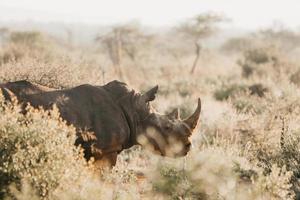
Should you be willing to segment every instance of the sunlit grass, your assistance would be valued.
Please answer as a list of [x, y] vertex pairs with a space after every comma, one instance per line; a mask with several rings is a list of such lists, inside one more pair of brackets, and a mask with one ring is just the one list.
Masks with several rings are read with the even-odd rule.
[[[125, 56], [122, 64], [123, 78], [116, 73], [108, 54], [94, 47], [82, 50], [80, 47], [71, 49], [37, 33], [15, 33], [9, 42], [0, 48], [0, 82], [26, 79], [52, 88], [66, 88], [86, 83], [101, 85], [115, 79], [122, 79], [139, 92], [154, 85], [159, 84], [159, 92], [153, 104], [161, 112], [167, 112], [176, 107], [180, 107], [182, 119], [187, 116], [194, 110], [198, 96], [202, 99], [202, 110], [200, 124], [192, 137], [193, 148], [186, 157], [175, 159], [161, 157], [150, 152], [147, 148], [135, 147], [122, 152], [118, 158], [117, 164], [113, 169], [100, 172], [93, 168], [93, 162], [87, 163], [82, 157], [82, 151], [73, 145], [75, 140], [75, 130], [61, 121], [57, 109], [49, 112], [32, 110], [25, 116], [21, 115], [16, 104], [6, 104], [2, 97], [0, 104], [0, 199], [85, 199], [234, 199], [292, 199], [299, 193], [300, 161], [300, 94], [298, 90], [298, 65], [300, 61], [292, 60], [282, 51], [269, 47], [269, 42], [264, 49], [261, 42], [255, 47], [225, 56], [215, 49], [204, 52], [195, 73], [191, 75], [187, 68], [191, 63], [191, 56], [189, 51], [178, 57], [155, 45], [143, 50], [135, 61]], [[140, 141], [147, 147], [147, 140]], [[181, 147], [174, 144], [174, 151]], [[253, 85], [261, 85], [252, 90]]]

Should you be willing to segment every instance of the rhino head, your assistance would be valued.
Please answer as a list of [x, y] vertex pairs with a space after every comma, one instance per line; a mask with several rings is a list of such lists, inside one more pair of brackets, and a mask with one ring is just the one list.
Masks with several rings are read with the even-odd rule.
[[158, 86], [156, 86], [138, 98], [139, 116], [139, 121], [137, 129], [137, 142], [143, 146], [148, 147], [155, 152], [163, 156], [173, 157], [177, 157], [184, 156], [190, 151], [191, 145], [190, 137], [194, 131], [198, 123], [200, 115], [201, 109], [201, 101], [199, 97], [198, 104], [196, 109], [192, 115], [186, 119], [182, 120], [180, 117], [179, 109], [175, 109], [170, 113], [165, 115], [155, 112], [151, 106], [149, 102], [153, 101], [158, 90]]

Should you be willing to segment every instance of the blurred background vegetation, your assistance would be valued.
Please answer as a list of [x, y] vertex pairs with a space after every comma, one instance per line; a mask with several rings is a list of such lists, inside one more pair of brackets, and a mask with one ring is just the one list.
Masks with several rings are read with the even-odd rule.
[[61, 26], [59, 35], [51, 29], [41, 29], [37, 26], [29, 29], [6, 25], [0, 29], [0, 82], [14, 81], [24, 79], [54, 88], [67, 88], [86, 83], [101, 85], [115, 79], [123, 81], [138, 91], [144, 91], [154, 85], [159, 84], [159, 94], [154, 104], [157, 110], [163, 113], [179, 106], [182, 118], [190, 114], [195, 107], [197, 97], [201, 97], [203, 105], [200, 125], [193, 137], [193, 148], [186, 158], [178, 159], [161, 158], [137, 146], [122, 152], [114, 169], [103, 173], [93, 173], [93, 163], [87, 163], [82, 158], [82, 151], [74, 146], [74, 130], [59, 120], [57, 110], [46, 112], [31, 112], [26, 116], [19, 115], [18, 104], [5, 104], [2, 97], [0, 104], [0, 199], [155, 199], [300, 199], [300, 95], [299, 91], [300, 81], [300, 32], [280, 26], [270, 27], [252, 32], [228, 33], [218, 25], [231, 22], [226, 17], [210, 13], [203, 13], [171, 28], [159, 29], [144, 26], [136, 22], [104, 27]]

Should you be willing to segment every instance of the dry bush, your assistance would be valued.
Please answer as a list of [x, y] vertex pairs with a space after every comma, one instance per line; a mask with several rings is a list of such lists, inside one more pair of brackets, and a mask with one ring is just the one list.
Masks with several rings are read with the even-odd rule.
[[296, 72], [290, 75], [290, 80], [291, 82], [299, 87], [300, 85], [300, 70], [297, 70]]
[[216, 100], [223, 101], [221, 100], [226, 100], [230, 97], [234, 97], [236, 95], [240, 93], [247, 92], [247, 87], [245, 85], [241, 85], [233, 84], [234, 85], [224, 86], [222, 88], [215, 91], [214, 95], [216, 99]]
[[7, 63], [11, 61], [18, 61], [24, 58], [28, 57], [46, 61], [52, 60], [55, 55], [57, 50], [56, 46], [58, 45], [55, 41], [45, 34], [40, 32], [30, 31], [14, 31], [9, 33], [7, 40], [5, 42], [4, 47], [0, 52], [0, 65]]
[[300, 41], [300, 37], [299, 33], [288, 29], [282, 25], [281, 25], [277, 27], [276, 26], [264, 29], [256, 33], [256, 37], [266, 42], [278, 45], [281, 49], [290, 53], [295, 49], [299, 47]]
[[[269, 104], [271, 108], [269, 111], [265, 111], [262, 115], [256, 116], [249, 118], [253, 123], [243, 123], [242, 127], [244, 138], [242, 141], [247, 141], [248, 151], [245, 155], [248, 159], [257, 163], [257, 165], [263, 168], [265, 173], [270, 173], [273, 165], [275, 164], [279, 167], [284, 168], [291, 172], [291, 180], [290, 182], [295, 192], [299, 194], [299, 187], [298, 182], [300, 171], [299, 164], [299, 136], [299, 127], [298, 123], [299, 119], [299, 100], [294, 101], [290, 99], [281, 99], [276, 101], [276, 105]], [[283, 106], [278, 106], [284, 101], [289, 101]]]
[[215, 90], [214, 95], [215, 99], [219, 101], [223, 101], [229, 99], [236, 109], [240, 111], [244, 110], [245, 107], [251, 106], [251, 100], [253, 103], [253, 99], [259, 101], [259, 97], [265, 97], [265, 96], [268, 91], [268, 90], [263, 84], [259, 83], [234, 83], [227, 85], [223, 85], [219, 88]]
[[[288, 54], [279, 47], [274, 45], [263, 44], [259, 46], [245, 51], [244, 51], [243, 55], [243, 59], [238, 60], [238, 65], [241, 66], [242, 72], [242, 76], [246, 78], [260, 77], [261, 80], [267, 77], [272, 77], [273, 80], [275, 80], [280, 77], [280, 78], [286, 76], [291, 76], [298, 68], [297, 60], [291, 58], [292, 56]], [[293, 80], [295, 81], [295, 76]]]
[[256, 42], [253, 38], [247, 37], [234, 37], [236, 38], [231, 38], [229, 39], [222, 45], [221, 50], [225, 52], [226, 53], [237, 53], [246, 51], [246, 50], [254, 48]]
[[263, 174], [261, 169], [250, 163], [246, 159], [239, 156], [235, 155], [235, 151], [228, 149], [224, 151], [224, 147], [209, 147], [197, 152], [193, 152], [187, 159], [185, 168], [177, 166], [173, 164], [164, 164], [158, 167], [157, 174], [153, 178], [153, 186], [155, 191], [162, 194], [165, 198], [176, 199], [293, 199], [293, 193], [289, 182], [291, 177], [291, 172], [284, 169], [280, 169], [275, 165], [272, 166], [271, 174], [265, 175]]
[[118, 198], [119, 195], [128, 199], [132, 199], [137, 198], [136, 189], [136, 185], [129, 185], [135, 180], [135, 175], [130, 171], [116, 168], [111, 172], [107, 172], [102, 176], [93, 167], [92, 163], [89, 164], [84, 160], [81, 148], [74, 145], [76, 136], [75, 128], [68, 126], [60, 119], [58, 110], [54, 107], [52, 111], [35, 110], [29, 107], [26, 115], [20, 114], [20, 107], [15, 103], [12, 104], [5, 102], [1, 95], [0, 104], [0, 147], [0, 199], [49, 199], [53, 200], [60, 199], [109, 199]]
[[[173, 159], [158, 157], [139, 147], [135, 147], [122, 152], [114, 169], [104, 172], [100, 175], [91, 170], [81, 157], [80, 150], [74, 146], [74, 130], [59, 120], [57, 111], [30, 111], [27, 116], [19, 115], [18, 106], [1, 104], [0, 129], [0, 153], [7, 162], [1, 162], [1, 187], [4, 193], [13, 199], [111, 199], [289, 199], [294, 199], [294, 193], [299, 194], [299, 156], [299, 124], [300, 104], [297, 89], [297, 55], [287, 56], [279, 46], [273, 47], [270, 43], [261, 41], [253, 43], [254, 47], [245, 44], [243, 57], [237, 66], [236, 61], [237, 53], [224, 56], [214, 49], [204, 52], [199, 60], [199, 67], [192, 76], [189, 71], [193, 55], [192, 49], [182, 49], [187, 46], [182, 40], [167, 40], [162, 36], [145, 54], [137, 56], [135, 61], [124, 59], [122, 65], [124, 80], [133, 88], [141, 92], [154, 85], [159, 84], [159, 94], [153, 104], [161, 112], [167, 112], [176, 107], [181, 107], [181, 118], [188, 116], [194, 109], [196, 98], [201, 97], [203, 106], [199, 128], [193, 135], [193, 149], [185, 159]], [[68, 48], [59, 44], [54, 40], [45, 40], [43, 35], [29, 33], [17, 34], [1, 48], [0, 69], [0, 82], [25, 79], [54, 88], [65, 88], [87, 83], [99, 85], [120, 77], [115, 73], [109, 57], [106, 53], [90, 48]]]
[[1, 150], [1, 160], [0, 164], [1, 174], [1, 191], [7, 195], [10, 193], [8, 186], [12, 184], [16, 184], [16, 188], [21, 188], [21, 180], [26, 180], [36, 190], [38, 195], [46, 198], [50, 196], [60, 187], [68, 188], [71, 183], [76, 187], [76, 183], [86, 172], [87, 165], [84, 160], [80, 149], [74, 146], [76, 136], [74, 128], [67, 126], [59, 117], [58, 109], [49, 112], [43, 111], [38, 111], [28, 108], [29, 112], [25, 115], [21, 115], [19, 106], [15, 104], [5, 104], [1, 96], [0, 142]]
[[73, 87], [81, 84], [92, 83], [98, 83], [98, 84], [102, 82], [101, 74], [100, 70], [94, 69], [90, 71], [90, 66], [85, 63], [76, 64], [69, 60], [58, 59], [54, 62], [43, 62], [33, 59], [28, 58], [18, 62], [10, 62], [5, 64], [1, 66], [2, 70], [0, 72], [0, 81], [3, 82], [21, 80], [25, 79], [43, 85], [53, 88], [62, 88]]
[[278, 53], [276, 47], [272, 46], [268, 46], [264, 47], [257, 47], [244, 51], [243, 61], [239, 60], [238, 63], [242, 68], [243, 76], [247, 78], [248, 77], [254, 74], [260, 75], [261, 76], [267, 73], [271, 70], [270, 67], [275, 69], [276, 68], [279, 61]]

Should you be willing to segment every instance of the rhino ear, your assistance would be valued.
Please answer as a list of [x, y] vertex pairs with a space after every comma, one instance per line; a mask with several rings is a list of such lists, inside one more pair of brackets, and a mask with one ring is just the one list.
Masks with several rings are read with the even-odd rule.
[[179, 108], [175, 108], [172, 112], [167, 115], [169, 117], [167, 118], [174, 119], [180, 119], [180, 112]]
[[142, 96], [143, 101], [146, 102], [153, 101], [155, 98], [155, 96], [158, 90], [158, 85], [157, 85], [151, 89], [144, 94]]

